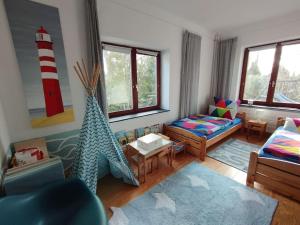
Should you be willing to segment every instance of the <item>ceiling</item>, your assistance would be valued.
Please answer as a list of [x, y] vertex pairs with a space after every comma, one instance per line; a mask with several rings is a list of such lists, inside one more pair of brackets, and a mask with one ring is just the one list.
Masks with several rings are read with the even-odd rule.
[[174, 14], [196, 23], [213, 31], [223, 30], [237, 28], [250, 24], [290, 14], [300, 10], [300, 0], [143, 0], [148, 3]]

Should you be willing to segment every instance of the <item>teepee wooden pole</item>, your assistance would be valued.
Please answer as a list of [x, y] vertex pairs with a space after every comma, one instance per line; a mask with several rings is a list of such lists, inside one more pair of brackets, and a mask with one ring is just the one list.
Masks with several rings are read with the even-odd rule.
[[98, 63], [95, 68], [95, 69], [93, 77], [93, 81], [92, 85], [93, 87], [94, 93], [96, 92], [97, 88], [98, 79], [100, 74], [100, 66]]
[[74, 66], [74, 69], [77, 75], [82, 83], [88, 94], [92, 96], [95, 95], [96, 90], [98, 81], [101, 74], [100, 73], [100, 68], [101, 68], [99, 64], [93, 65], [93, 69], [90, 76], [89, 76], [85, 62], [84, 62], [82, 58], [82, 67], [78, 61], [76, 63]]
[[83, 58], [82, 60], [83, 70], [88, 82], [92, 81], [91, 80], [91, 77], [88, 75], [87, 68], [85, 64]]
[[89, 83], [88, 80], [83, 72], [81, 67], [78, 61], [76, 63], [80, 73], [84, 81], [87, 86], [88, 87], [89, 87]]
[[80, 70], [80, 65], [79, 67], [78, 61], [75, 66], [76, 68], [77, 73], [80, 77], [81, 78], [85, 85], [86, 87], [87, 85], [83, 76], [83, 75]]
[[76, 73], [83, 85], [84, 85], [85, 89], [87, 89], [87, 86], [84, 81], [80, 74], [80, 73], [76, 67], [75, 65], [74, 68], [74, 69]]
[[96, 66], [97, 65], [93, 65], [92, 78], [91, 80], [92, 84], [93, 84], [95, 76]]
[[93, 77], [94, 77], [93, 84], [93, 88], [96, 90], [97, 85], [100, 74], [100, 66], [98, 63], [95, 69], [95, 73]]
[[91, 88], [89, 80], [88, 74], [84, 72], [84, 68], [83, 70], [82, 68], [79, 63], [80, 62], [77, 62], [77, 66], [83, 79], [85, 83], [87, 88], [86, 89], [87, 93], [90, 95], [92, 95], [91, 90]]
[[94, 83], [96, 70], [96, 66], [94, 64], [92, 73], [91, 86], [93, 90], [94, 88]]

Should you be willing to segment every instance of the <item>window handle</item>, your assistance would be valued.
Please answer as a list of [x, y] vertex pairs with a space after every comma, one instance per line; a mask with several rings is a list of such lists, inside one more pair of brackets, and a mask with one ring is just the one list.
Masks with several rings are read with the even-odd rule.
[[271, 85], [273, 89], [275, 87], [276, 83], [275, 81], [272, 81]]

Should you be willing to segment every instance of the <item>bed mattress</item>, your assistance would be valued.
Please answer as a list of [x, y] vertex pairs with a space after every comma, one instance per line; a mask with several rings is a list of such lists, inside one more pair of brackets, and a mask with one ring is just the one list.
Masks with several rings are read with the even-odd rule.
[[258, 155], [261, 157], [272, 158], [293, 162], [299, 164], [300, 164], [300, 134], [284, 130], [283, 127], [279, 127], [271, 136], [268, 140], [262, 147], [259, 151]]
[[238, 125], [241, 124], [241, 119], [237, 118], [233, 120], [231, 120], [223, 118], [215, 117], [200, 114], [196, 115], [195, 115], [172, 122], [169, 126], [178, 128], [183, 129], [191, 133], [200, 137], [206, 137], [207, 140], [211, 139]]

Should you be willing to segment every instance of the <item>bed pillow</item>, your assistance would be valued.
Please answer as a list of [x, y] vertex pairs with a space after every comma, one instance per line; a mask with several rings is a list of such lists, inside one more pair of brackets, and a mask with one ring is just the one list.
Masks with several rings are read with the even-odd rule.
[[300, 118], [291, 118], [287, 117], [285, 122], [284, 127], [283, 129], [286, 130], [293, 132], [300, 133]]
[[233, 109], [227, 108], [218, 107], [211, 105], [209, 107], [209, 115], [212, 116], [216, 117], [225, 118], [233, 120], [236, 116], [237, 112], [237, 109], [231, 108]]
[[217, 107], [226, 108], [235, 108], [237, 109], [240, 104], [240, 100], [234, 101], [229, 99], [225, 99], [218, 97], [214, 97], [215, 106]]

